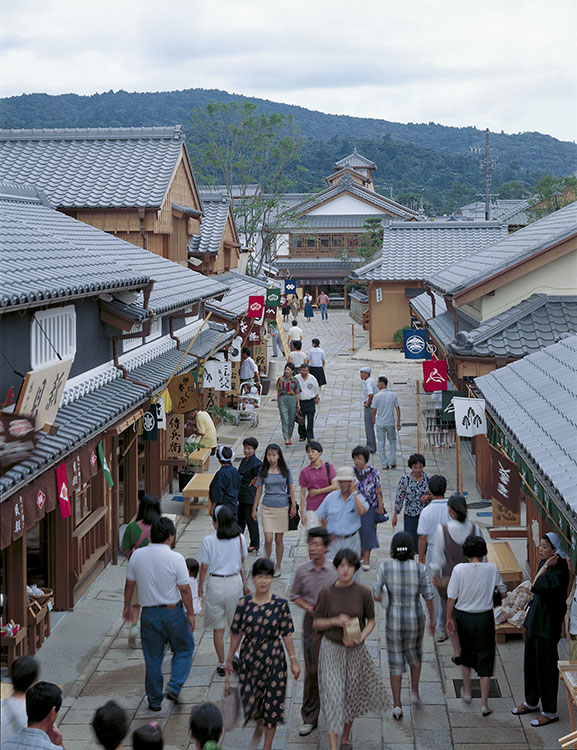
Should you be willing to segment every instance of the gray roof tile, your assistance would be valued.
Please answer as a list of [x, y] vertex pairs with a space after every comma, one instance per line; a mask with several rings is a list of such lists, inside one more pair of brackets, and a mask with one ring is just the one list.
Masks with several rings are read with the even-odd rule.
[[377, 259], [356, 270], [353, 275], [362, 280], [390, 281], [395, 280], [421, 280], [427, 278], [431, 273], [451, 264], [451, 267], [458, 266], [469, 256], [483, 248], [494, 244], [507, 233], [506, 227], [497, 222], [460, 222], [430, 221], [425, 222], [393, 222], [384, 228], [382, 252]]
[[456, 265], [447, 263], [447, 267], [442, 269], [432, 269], [426, 279], [433, 289], [445, 294], [453, 295], [462, 292], [553, 245], [560, 242], [577, 233], [577, 201], [505, 237], [489, 247], [480, 250], [469, 257], [465, 257]]
[[[492, 202], [490, 208], [490, 218], [496, 220], [509, 224], [527, 224], [529, 220], [527, 214], [527, 210], [529, 207], [529, 201], [521, 199], [517, 200], [497, 200]], [[456, 214], [470, 220], [485, 220], [485, 201], [476, 201], [460, 208]]]
[[288, 229], [293, 233], [310, 233], [311, 229], [318, 231], [322, 231], [322, 229], [332, 229], [336, 228], [345, 230], [349, 229], [357, 232], [364, 229], [364, 224], [367, 219], [371, 219], [378, 218], [382, 220], [383, 225], [390, 223], [391, 217], [381, 213], [368, 213], [366, 214], [351, 214], [333, 215], [329, 214], [311, 215], [306, 215], [300, 219], [285, 223], [283, 228]]
[[202, 202], [204, 215], [201, 225], [201, 234], [192, 237], [189, 246], [189, 253], [195, 254], [204, 253], [218, 253], [223, 237], [232, 201], [224, 193], [215, 193], [201, 192], [200, 196]]
[[172, 127], [53, 129], [25, 130], [0, 130], [0, 179], [32, 183], [41, 188], [56, 207], [159, 207], [162, 203], [184, 143], [180, 125]]
[[339, 169], [349, 167], [353, 169], [358, 168], [372, 168], [376, 169], [377, 167], [376, 163], [359, 153], [355, 147], [353, 152], [339, 161], [335, 162], [335, 169]]
[[419, 215], [410, 209], [386, 197], [352, 182], [350, 175], [346, 174], [337, 185], [324, 189], [312, 197], [299, 204], [292, 206], [293, 210], [299, 214], [312, 210], [319, 204], [333, 199], [346, 192], [347, 192], [379, 208], [389, 211], [394, 215], [402, 219], [415, 218]]
[[[0, 306], [20, 304], [17, 299], [39, 300], [54, 299], [75, 293], [75, 289], [97, 290], [100, 283], [103, 290], [117, 283], [135, 286], [138, 280], [141, 286], [151, 279], [155, 282], [150, 298], [149, 309], [153, 314], [160, 314], [224, 292], [227, 287], [214, 277], [207, 277], [122, 240], [82, 222], [71, 218], [41, 203], [39, 199], [9, 198], [7, 186], [0, 186], [0, 223], [2, 234], [0, 238], [0, 252], [6, 269], [0, 282]], [[136, 316], [142, 313], [142, 299], [129, 306]]]
[[577, 513], [577, 410], [577, 335], [572, 335], [542, 350], [484, 376], [475, 379], [475, 383], [490, 408], [510, 431], [572, 510]]
[[212, 299], [205, 302], [205, 309], [208, 311], [212, 310], [216, 313], [228, 318], [237, 318], [247, 313], [248, 295], [263, 295], [270, 284], [267, 282], [232, 271], [218, 276], [229, 288], [228, 292], [220, 301]]

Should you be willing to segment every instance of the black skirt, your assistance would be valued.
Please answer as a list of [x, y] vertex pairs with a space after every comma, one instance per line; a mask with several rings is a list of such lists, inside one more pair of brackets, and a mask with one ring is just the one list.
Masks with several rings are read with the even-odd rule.
[[311, 375], [312, 375], [317, 379], [319, 386], [323, 386], [327, 383], [323, 367], [315, 367], [309, 366], [309, 370]]
[[493, 610], [479, 613], [472, 613], [455, 609], [454, 614], [461, 650], [461, 664], [475, 670], [480, 677], [492, 676], [493, 672], [495, 655], [495, 626]]

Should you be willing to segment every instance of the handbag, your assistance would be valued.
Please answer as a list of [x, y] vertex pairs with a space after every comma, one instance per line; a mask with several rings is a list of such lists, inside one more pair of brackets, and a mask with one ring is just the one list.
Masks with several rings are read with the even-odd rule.
[[493, 608], [495, 608], [501, 606], [502, 602], [502, 595], [499, 589], [495, 586], [494, 590], [493, 591]]
[[288, 503], [288, 530], [291, 531], [297, 530], [299, 527], [300, 521], [300, 517], [299, 506], [296, 502], [296, 513], [292, 518], [290, 515], [292, 504], [292, 500], [289, 487], [288, 477], [286, 477], [286, 488]]
[[305, 424], [305, 418], [303, 414], [298, 412], [297, 412], [295, 416], [295, 423], [299, 426], [304, 426]]
[[383, 514], [375, 514], [375, 523], [378, 524], [383, 523], [389, 520], [389, 517], [386, 512], [381, 513]]
[[220, 702], [220, 710], [222, 715], [223, 725], [224, 732], [232, 731], [242, 720], [244, 715], [239, 687], [231, 687], [228, 675], [224, 684], [223, 696]]

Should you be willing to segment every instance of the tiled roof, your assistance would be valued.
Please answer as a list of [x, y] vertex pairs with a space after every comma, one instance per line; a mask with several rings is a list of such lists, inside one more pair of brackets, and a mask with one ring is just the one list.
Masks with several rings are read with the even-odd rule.
[[459, 332], [454, 336], [453, 316], [446, 309], [443, 299], [436, 295], [436, 316], [432, 318], [432, 303], [427, 293], [412, 299], [410, 303], [422, 320], [426, 321], [426, 326], [446, 350], [464, 356], [520, 358], [540, 350], [571, 334], [577, 333], [577, 297], [535, 295], [506, 311], [480, 324], [472, 320], [457, 309]]
[[218, 276], [229, 288], [228, 292], [220, 301], [216, 300], [208, 300], [205, 304], [205, 310], [210, 311], [211, 310], [227, 318], [237, 318], [247, 313], [248, 295], [263, 295], [265, 291], [271, 284], [268, 282], [232, 271]]
[[320, 258], [292, 258], [280, 256], [275, 259], [275, 265], [280, 269], [327, 269], [351, 269], [360, 259], [338, 260], [331, 258], [324, 259]]
[[573, 335], [538, 352], [474, 380], [491, 410], [512, 434], [514, 438], [552, 484], [573, 512], [577, 512], [577, 453], [574, 448], [577, 443], [577, 335]]
[[377, 218], [381, 219], [383, 226], [390, 222], [393, 217], [380, 213], [368, 213], [366, 214], [350, 214], [334, 215], [328, 214], [310, 215], [306, 215], [299, 219], [285, 223], [282, 229], [287, 229], [294, 233], [308, 233], [312, 228], [316, 232], [325, 229], [351, 229], [357, 232], [364, 229], [365, 220]]
[[98, 208], [115, 207], [160, 207], [165, 195], [185, 140], [180, 126], [169, 127], [0, 130], [0, 179], [32, 183], [42, 189], [54, 205], [61, 208], [89, 207]]
[[[520, 199], [518, 200], [497, 200], [492, 202], [490, 206], [490, 216], [492, 220], [497, 220], [511, 224], [528, 224], [528, 218], [526, 212], [529, 207], [529, 201]], [[485, 201], [476, 201], [461, 207], [458, 211], [458, 214], [469, 220], [485, 220]]]
[[294, 205], [293, 208], [297, 213], [302, 214], [312, 210], [320, 204], [333, 199], [346, 192], [366, 202], [384, 210], [389, 211], [399, 218], [404, 219], [413, 218], [419, 215], [410, 209], [386, 197], [353, 182], [349, 175], [345, 174], [341, 180], [337, 185], [326, 188], [300, 204]]
[[[0, 203], [4, 231], [0, 240], [2, 251], [14, 266], [14, 256], [19, 253], [22, 273], [13, 281], [5, 263], [0, 290], [10, 293], [16, 283], [19, 295], [46, 300], [60, 297], [63, 278], [71, 289], [87, 287], [88, 293], [91, 284], [103, 283], [106, 289], [116, 279], [125, 279], [125, 284], [135, 286], [134, 279], [155, 281], [148, 307], [153, 314], [160, 314], [224, 292], [227, 287], [213, 277], [207, 277], [122, 240], [42, 204], [39, 199], [3, 199]], [[129, 305], [137, 316], [142, 309], [142, 300], [138, 299]]]
[[425, 279], [432, 273], [451, 264], [459, 264], [472, 254], [487, 246], [493, 245], [506, 234], [506, 227], [497, 222], [458, 222], [433, 221], [429, 222], [393, 222], [384, 228], [382, 251], [380, 257], [355, 271], [355, 276], [363, 280], [379, 280], [383, 281], [396, 280]]
[[[261, 193], [259, 185], [255, 183], [256, 184], [238, 185], [230, 185], [230, 195], [232, 196], [233, 200], [244, 197], [253, 197]], [[219, 193], [227, 195], [229, 194], [229, 186], [222, 184], [217, 184], [215, 185], [199, 185], [198, 187], [201, 193]]]
[[334, 166], [337, 170], [345, 167], [358, 168], [372, 168], [376, 169], [377, 165], [366, 157], [359, 153], [355, 147], [353, 153], [336, 162]]
[[492, 245], [475, 253], [469, 257], [465, 257], [457, 264], [450, 265], [450, 260], [442, 270], [431, 269], [430, 275], [426, 277], [427, 282], [435, 289], [442, 293], [454, 295], [464, 291], [479, 283], [504, 271], [511, 266], [529, 258], [541, 251], [568, 238], [577, 233], [577, 201], [509, 235]]
[[131, 266], [123, 262], [122, 253], [111, 258], [107, 248], [111, 236], [97, 231], [88, 244], [61, 227], [59, 221], [53, 221], [61, 215], [43, 203], [34, 188], [22, 186], [13, 187], [4, 183], [0, 185], [0, 262], [2, 269], [0, 276], [0, 308], [5, 310], [21, 306], [44, 304], [49, 300], [100, 294], [106, 291], [141, 288], [149, 283], [150, 277], [144, 269]]
[[201, 224], [201, 233], [192, 237], [188, 249], [191, 254], [210, 253], [218, 253], [223, 237], [232, 201], [224, 193], [214, 193], [200, 192], [204, 215]]

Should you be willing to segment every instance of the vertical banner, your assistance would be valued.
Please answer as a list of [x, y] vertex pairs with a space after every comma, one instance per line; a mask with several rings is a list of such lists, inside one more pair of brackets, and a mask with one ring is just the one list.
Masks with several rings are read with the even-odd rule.
[[423, 372], [424, 388], [425, 392], [443, 391], [447, 390], [448, 381], [447, 380], [447, 364], [446, 360], [430, 360], [422, 362]]
[[517, 465], [508, 457], [492, 446], [490, 446], [491, 450], [491, 465], [492, 471], [491, 494], [492, 498], [517, 516], [520, 511], [521, 481]]
[[155, 441], [158, 440], [157, 409], [156, 411], [155, 405], [151, 405], [147, 411], [144, 414], [142, 418], [143, 432], [143, 440]]
[[266, 374], [267, 372], [267, 345], [265, 341], [264, 341], [253, 348], [253, 358], [255, 362], [259, 369], [259, 373]]
[[265, 304], [267, 308], [274, 308], [279, 307], [280, 303], [281, 292], [280, 288], [269, 288], [266, 292], [266, 300]]
[[57, 492], [62, 519], [65, 519], [72, 514], [70, 496], [67, 479], [66, 466], [65, 462], [62, 462], [56, 469]]
[[98, 445], [98, 454], [103, 471], [108, 487], [111, 488], [115, 485], [105, 456], [103, 443], [101, 440]]
[[239, 393], [240, 385], [240, 363], [235, 361], [231, 363], [231, 370], [230, 387], [229, 392], [235, 395]]
[[167, 457], [181, 459], [185, 458], [184, 447], [185, 440], [184, 433], [184, 414], [173, 413], [168, 416], [167, 429]]
[[453, 398], [455, 422], [457, 435], [461, 437], [471, 437], [482, 434], [486, 434], [487, 430], [485, 408], [485, 400], [473, 398]]
[[203, 389], [213, 389], [217, 391], [229, 391], [231, 377], [232, 363], [227, 361], [210, 360], [204, 364], [202, 375], [202, 383]]
[[427, 331], [424, 329], [403, 329], [403, 335], [404, 351], [405, 359], [430, 359], [431, 355], [427, 345]]
[[248, 299], [248, 305], [247, 318], [262, 318], [263, 312], [265, 301], [265, 297], [257, 295], [250, 295]]
[[467, 396], [467, 392], [463, 391], [451, 391], [447, 390], [442, 392], [442, 398], [441, 421], [454, 425], [455, 420], [453, 399], [456, 397], [461, 397], [465, 398]]
[[285, 282], [285, 294], [288, 295], [296, 295], [296, 289], [297, 289], [295, 280], [293, 279], [286, 279]]

